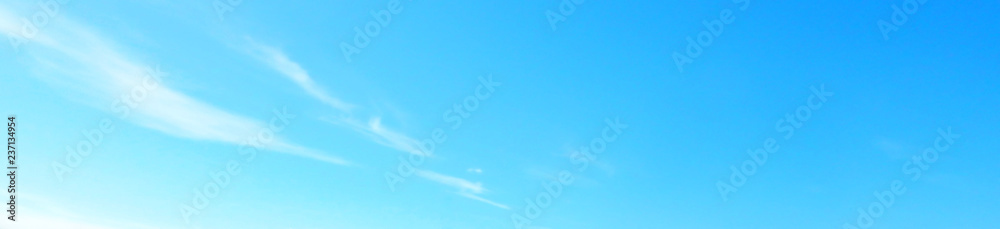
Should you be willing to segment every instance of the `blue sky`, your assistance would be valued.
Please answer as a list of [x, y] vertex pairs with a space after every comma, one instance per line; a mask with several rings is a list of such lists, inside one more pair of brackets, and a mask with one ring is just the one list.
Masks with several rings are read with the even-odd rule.
[[[1000, 153], [999, 105], [1000, 21], [994, 15], [1000, 2], [893, 1], [767, 2], [763, 1], [657, 2], [560, 1], [492, 2], [369, 1], [365, 2], [161, 1], [49, 1], [0, 3], [0, 28], [8, 43], [0, 46], [0, 109], [19, 118], [18, 222], [2, 221], [3, 228], [836, 228], [989, 228], [1000, 223]], [[749, 152], [770, 147], [766, 160]], [[693, 56], [687, 51], [693, 45], [702, 51]], [[678, 64], [678, 54], [691, 60]], [[895, 184], [907, 191], [892, 193]]]

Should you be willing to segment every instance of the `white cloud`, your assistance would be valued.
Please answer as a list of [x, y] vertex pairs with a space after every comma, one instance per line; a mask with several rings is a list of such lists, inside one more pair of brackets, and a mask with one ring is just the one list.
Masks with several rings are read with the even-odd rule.
[[[248, 52], [252, 55], [295, 83], [307, 93], [316, 99], [342, 112], [337, 118], [320, 118], [324, 121], [337, 125], [346, 127], [367, 137], [378, 144], [411, 154], [424, 154], [418, 147], [420, 141], [390, 129], [382, 125], [380, 116], [369, 118], [367, 124], [352, 117], [355, 106], [332, 96], [316, 83], [306, 70], [302, 68], [300, 64], [292, 60], [283, 52], [277, 48], [259, 44], [248, 38], [251, 47]], [[428, 152], [425, 156], [432, 156]]]
[[[128, 94], [145, 82], [147, 65], [126, 56], [110, 40], [106, 39], [84, 25], [78, 24], [61, 16], [60, 24], [56, 24], [54, 19], [29, 42], [21, 46], [22, 54], [30, 55], [42, 65], [39, 69], [53, 70], [59, 74], [39, 74], [39, 77], [60, 85], [73, 85], [84, 94], [93, 97], [85, 100], [106, 100], [108, 105], [121, 95]], [[160, 83], [154, 85], [138, 106], [130, 110], [129, 120], [145, 127], [183, 138], [239, 144], [249, 137], [266, 128], [263, 122], [230, 113], [177, 91]], [[267, 149], [341, 165], [350, 164], [345, 160], [286, 142], [278, 137]], [[10, 36], [20, 33], [20, 26], [14, 23], [19, 18], [0, 5], [0, 31]]]
[[368, 123], [364, 124], [354, 119], [347, 117], [342, 117], [337, 119], [321, 118], [321, 120], [337, 125], [346, 127], [367, 137], [378, 144], [404, 152], [417, 155], [432, 156], [433, 152], [424, 152], [418, 148], [419, 141], [405, 135], [389, 129], [385, 127], [381, 124], [381, 118], [377, 117], [371, 118]]
[[259, 59], [294, 82], [310, 95], [324, 103], [344, 112], [349, 112], [354, 106], [339, 99], [331, 96], [314, 81], [307, 71], [302, 68], [299, 64], [291, 60], [280, 50], [276, 48], [257, 44], [250, 40], [254, 48], [251, 52]]
[[460, 191], [459, 195], [460, 195], [467, 198], [479, 201], [495, 206], [502, 209], [509, 210], [511, 209], [508, 206], [501, 204], [495, 202], [478, 196], [473, 194], [467, 193], [461, 193]]
[[425, 170], [417, 170], [416, 175], [435, 182], [456, 188], [464, 192], [469, 192], [477, 194], [483, 193], [485, 190], [479, 182], [474, 183], [467, 180], [455, 177], [445, 175]]
[[[383, 126], [380, 117], [369, 118], [367, 123], [351, 118], [354, 113], [345, 107], [354, 108], [344, 102], [329, 95], [316, 84], [305, 70], [297, 63], [291, 60], [283, 53], [279, 49], [253, 43], [253, 48], [250, 52], [257, 56], [261, 60], [282, 74], [318, 100], [337, 109], [342, 112], [337, 118], [319, 118], [322, 120], [337, 125], [346, 127], [367, 137], [379, 144], [407, 153], [428, 156], [433, 156], [432, 152], [425, 152], [419, 149], [420, 141]], [[487, 190], [479, 182], [475, 183], [459, 178], [423, 170], [417, 170], [416, 174], [420, 177], [442, 184], [459, 189], [458, 195], [485, 203], [504, 209], [509, 209], [509, 207], [478, 196]], [[470, 170], [470, 172], [482, 173], [481, 169]]]
[[415, 174], [418, 176], [434, 182], [455, 188], [459, 190], [457, 194], [464, 197], [482, 202], [504, 209], [509, 209], [509, 207], [481, 197], [479, 195], [488, 190], [484, 188], [481, 182], [473, 182], [459, 178], [445, 175], [425, 170], [416, 170]]

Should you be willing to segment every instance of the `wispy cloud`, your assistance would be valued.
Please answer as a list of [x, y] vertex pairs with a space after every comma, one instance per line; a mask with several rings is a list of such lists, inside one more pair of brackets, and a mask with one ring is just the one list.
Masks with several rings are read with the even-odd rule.
[[336, 119], [326, 118], [321, 118], [321, 120], [337, 125], [346, 127], [367, 137], [378, 144], [404, 152], [417, 155], [432, 156], [432, 152], [424, 152], [418, 148], [419, 142], [415, 139], [382, 126], [380, 117], [372, 117], [367, 123], [363, 123], [355, 119], [347, 117], [341, 117]]
[[348, 112], [353, 109], [354, 105], [345, 102], [328, 94], [325, 90], [316, 83], [306, 70], [302, 68], [299, 64], [291, 60], [280, 50], [276, 48], [255, 43], [251, 39], [250, 44], [255, 47], [251, 51], [258, 59], [267, 64], [272, 68], [291, 80], [304, 90], [311, 96], [319, 100], [324, 103], [344, 112]]
[[411, 154], [424, 154], [424, 156], [431, 156], [429, 152], [425, 153], [418, 148], [419, 142], [415, 139], [393, 130], [382, 125], [381, 118], [377, 116], [369, 118], [366, 122], [353, 118], [355, 114], [353, 110], [356, 106], [330, 95], [326, 90], [315, 82], [312, 76], [296, 62], [289, 58], [284, 52], [277, 48], [257, 43], [252, 39], [247, 38], [251, 47], [247, 52], [255, 57], [296, 84], [308, 94], [323, 103], [343, 112], [333, 118], [321, 118], [321, 120], [337, 125], [346, 127], [367, 137], [378, 144]]
[[[259, 59], [294, 82], [314, 98], [343, 112], [334, 118], [323, 117], [319, 119], [336, 125], [346, 127], [367, 137], [378, 144], [407, 153], [428, 156], [432, 156], [432, 152], [425, 152], [419, 148], [420, 142], [413, 138], [387, 128], [382, 123], [381, 117], [370, 117], [366, 123], [351, 117], [356, 116], [351, 110], [354, 106], [335, 98], [329, 94], [313, 81], [311, 76], [297, 63], [293, 61], [279, 49], [254, 43], [251, 52]], [[464, 197], [486, 203], [504, 209], [509, 209], [508, 206], [478, 196], [486, 191], [481, 183], [474, 183], [467, 180], [424, 170], [417, 170], [417, 175], [428, 180], [458, 189], [457, 194]], [[481, 173], [481, 168], [469, 171]]]
[[478, 182], [474, 183], [470, 181], [463, 179], [455, 177], [445, 175], [425, 170], [417, 170], [416, 175], [435, 182], [449, 186], [457, 188], [463, 192], [469, 192], [477, 194], [482, 193], [487, 190], [483, 188], [481, 183]]
[[[35, 36], [29, 48], [22, 47], [22, 51], [31, 56], [45, 69], [59, 74], [40, 74], [39, 77], [64, 85], [78, 85], [77, 89], [84, 94], [95, 97], [88, 100], [111, 100], [130, 92], [141, 85], [147, 85], [147, 65], [132, 59], [118, 49], [113, 41], [104, 38], [87, 26], [63, 18], [58, 25], [53, 22]], [[141, 103], [129, 112], [129, 120], [139, 125], [183, 138], [241, 144], [248, 137], [267, 127], [263, 122], [233, 114], [172, 89], [161, 83], [156, 85], [155, 90], [148, 90]], [[279, 138], [264, 147], [267, 149], [341, 165], [350, 164], [345, 160], [293, 144]], [[20, 32], [18, 27], [14, 21], [18, 21], [16, 16], [0, 5], [0, 22], [0, 31], [10, 36]]]
[[504, 209], [511, 209], [507, 206], [478, 196], [489, 190], [483, 188], [482, 182], [473, 182], [459, 178], [445, 175], [425, 170], [416, 170], [416, 175], [431, 181], [458, 189], [457, 194], [464, 197], [482, 202]]
[[479, 201], [495, 206], [502, 209], [508, 210], [510, 209], [508, 206], [501, 204], [495, 202], [478, 196], [474, 194], [466, 193], [460, 193], [458, 194], [464, 197]]

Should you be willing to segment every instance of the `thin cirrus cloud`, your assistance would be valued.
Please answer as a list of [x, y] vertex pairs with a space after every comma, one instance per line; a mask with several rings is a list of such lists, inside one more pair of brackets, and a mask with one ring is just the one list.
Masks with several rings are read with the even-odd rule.
[[[407, 153], [428, 156], [432, 156], [430, 152], [425, 152], [419, 149], [419, 142], [413, 138], [389, 129], [383, 126], [380, 117], [371, 117], [367, 123], [363, 123], [355, 119], [351, 118], [352, 114], [348, 109], [343, 109], [344, 106], [353, 107], [327, 94], [298, 63], [293, 61], [279, 49], [254, 43], [251, 41], [253, 48], [249, 53], [264, 54], [255, 56], [295, 83], [313, 97], [343, 112], [338, 118], [321, 118], [321, 120], [337, 125], [346, 127], [362, 134], [379, 144]], [[476, 183], [463, 179], [424, 170], [417, 170], [417, 176], [438, 183], [458, 189], [458, 195], [485, 203], [504, 209], [509, 209], [509, 207], [479, 196], [487, 190], [482, 187], [482, 183]]]
[[342, 117], [337, 119], [325, 118], [320, 119], [322, 120], [337, 125], [346, 127], [367, 137], [378, 144], [411, 154], [427, 156], [432, 156], [431, 152], [424, 152], [418, 148], [419, 142], [412, 138], [384, 127], [381, 123], [381, 117], [374, 117], [370, 119], [368, 123], [363, 123], [355, 119], [347, 117]]
[[467, 172], [479, 174], [483, 173], [483, 170], [480, 168], [470, 168], [466, 170]]
[[457, 194], [464, 197], [486, 203], [500, 208], [510, 210], [508, 206], [489, 200], [479, 196], [488, 190], [483, 187], [481, 182], [474, 182], [459, 178], [445, 175], [425, 170], [416, 170], [415, 174], [420, 177], [448, 186], [458, 189]]
[[292, 61], [282, 52], [275, 48], [258, 44], [250, 40], [254, 47], [255, 53], [259, 59], [267, 64], [272, 68], [293, 81], [310, 95], [324, 103], [344, 112], [350, 112], [355, 105], [349, 104], [329, 95], [326, 91], [319, 86], [298, 63]]
[[292, 60], [283, 52], [277, 48], [256, 43], [253, 39], [247, 38], [250, 48], [247, 52], [293, 82], [308, 94], [321, 102], [338, 110], [341, 114], [335, 118], [321, 118], [321, 120], [340, 126], [346, 127], [367, 137], [378, 144], [411, 154], [425, 154], [417, 148], [419, 142], [413, 138], [387, 128], [381, 124], [381, 117], [375, 117], [369, 118], [367, 123], [353, 118], [353, 111], [356, 106], [341, 100], [329, 94], [319, 85], [313, 79], [306, 70], [302, 68], [300, 64]]
[[[149, 86], [146, 76], [149, 68], [119, 51], [111, 40], [105, 39], [85, 25], [76, 23], [61, 15], [58, 25], [54, 21], [18, 48], [22, 52], [26, 52], [41, 65], [39, 69], [54, 70], [60, 74], [36, 74], [41, 78], [60, 85], [82, 85], [74, 88], [91, 97], [89, 100], [109, 101], [122, 95], [141, 85], [147, 85], [148, 93], [138, 106], [128, 111], [127, 119], [141, 126], [182, 138], [223, 142], [233, 144], [240, 144], [267, 127], [263, 122], [233, 114], [169, 88], [161, 83]], [[263, 146], [265, 149], [339, 165], [352, 165], [349, 161], [315, 150], [293, 144], [276, 137], [271, 143]], [[20, 36], [21, 30], [16, 22], [16, 16], [4, 7], [0, 5], [0, 31], [12, 37]]]

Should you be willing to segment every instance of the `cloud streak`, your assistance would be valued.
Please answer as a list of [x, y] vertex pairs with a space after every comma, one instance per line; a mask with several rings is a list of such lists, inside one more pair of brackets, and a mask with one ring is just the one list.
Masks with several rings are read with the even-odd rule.
[[337, 118], [321, 118], [321, 120], [337, 125], [346, 127], [367, 137], [378, 144], [411, 154], [420, 154], [426, 156], [432, 156], [428, 153], [418, 149], [419, 141], [382, 125], [381, 117], [373, 117], [368, 119], [367, 123], [353, 118], [355, 106], [331, 95], [313, 80], [312, 76], [296, 62], [289, 58], [284, 52], [277, 48], [259, 44], [248, 38], [251, 47], [247, 52], [293, 82], [313, 98], [342, 112]]
[[[378, 144], [407, 153], [426, 156], [432, 156], [432, 152], [426, 152], [420, 149], [420, 141], [382, 126], [381, 117], [370, 117], [367, 123], [354, 119], [351, 110], [354, 106], [333, 97], [326, 93], [299, 64], [293, 61], [279, 49], [254, 43], [250, 52], [255, 54], [258, 59], [266, 63], [272, 68], [294, 82], [301, 88], [316, 99], [342, 112], [337, 118], [320, 118], [321, 120], [336, 125], [346, 127], [367, 137]], [[415, 175], [440, 184], [458, 189], [457, 194], [463, 197], [482, 202], [503, 209], [509, 209], [509, 207], [479, 196], [487, 191], [480, 182], [474, 183], [468, 180], [424, 170], [417, 170]]]
[[385, 127], [381, 124], [381, 118], [377, 117], [371, 118], [368, 123], [363, 123], [355, 119], [347, 117], [342, 117], [337, 119], [321, 118], [321, 120], [337, 125], [346, 127], [367, 137], [374, 142], [387, 147], [411, 154], [427, 156], [432, 156], [432, 152], [425, 152], [418, 147], [419, 141], [405, 135], [389, 129]]
[[315, 82], [305, 69], [304, 69], [297, 63], [289, 59], [283, 52], [276, 48], [257, 44], [250, 40], [254, 47], [253, 52], [257, 58], [295, 83], [311, 96], [328, 105], [344, 112], [350, 112], [354, 106], [330, 95]]
[[464, 197], [475, 200], [495, 206], [499, 208], [509, 210], [508, 206], [478, 196], [489, 190], [484, 188], [481, 182], [473, 182], [459, 178], [445, 175], [425, 170], [416, 170], [415, 174], [418, 176], [437, 183], [458, 189], [457, 194]]
[[[38, 69], [54, 70], [61, 74], [36, 74], [40, 77], [61, 85], [76, 85], [76, 89], [89, 96], [94, 97], [85, 100], [109, 100], [126, 95], [135, 95], [135, 89], [144, 86], [149, 87], [147, 66], [124, 55], [111, 41], [102, 37], [87, 26], [62, 18], [57, 25], [54, 21], [33, 38], [31, 45], [20, 47], [25, 52], [44, 66]], [[230, 113], [177, 91], [159, 83], [151, 90], [145, 91], [141, 102], [121, 116], [141, 126], [182, 138], [240, 144], [248, 137], [267, 127], [263, 122]], [[348, 161], [291, 143], [277, 138], [267, 149], [339, 165], [348, 165]], [[15, 15], [0, 5], [0, 31], [10, 36], [19, 33]]]

